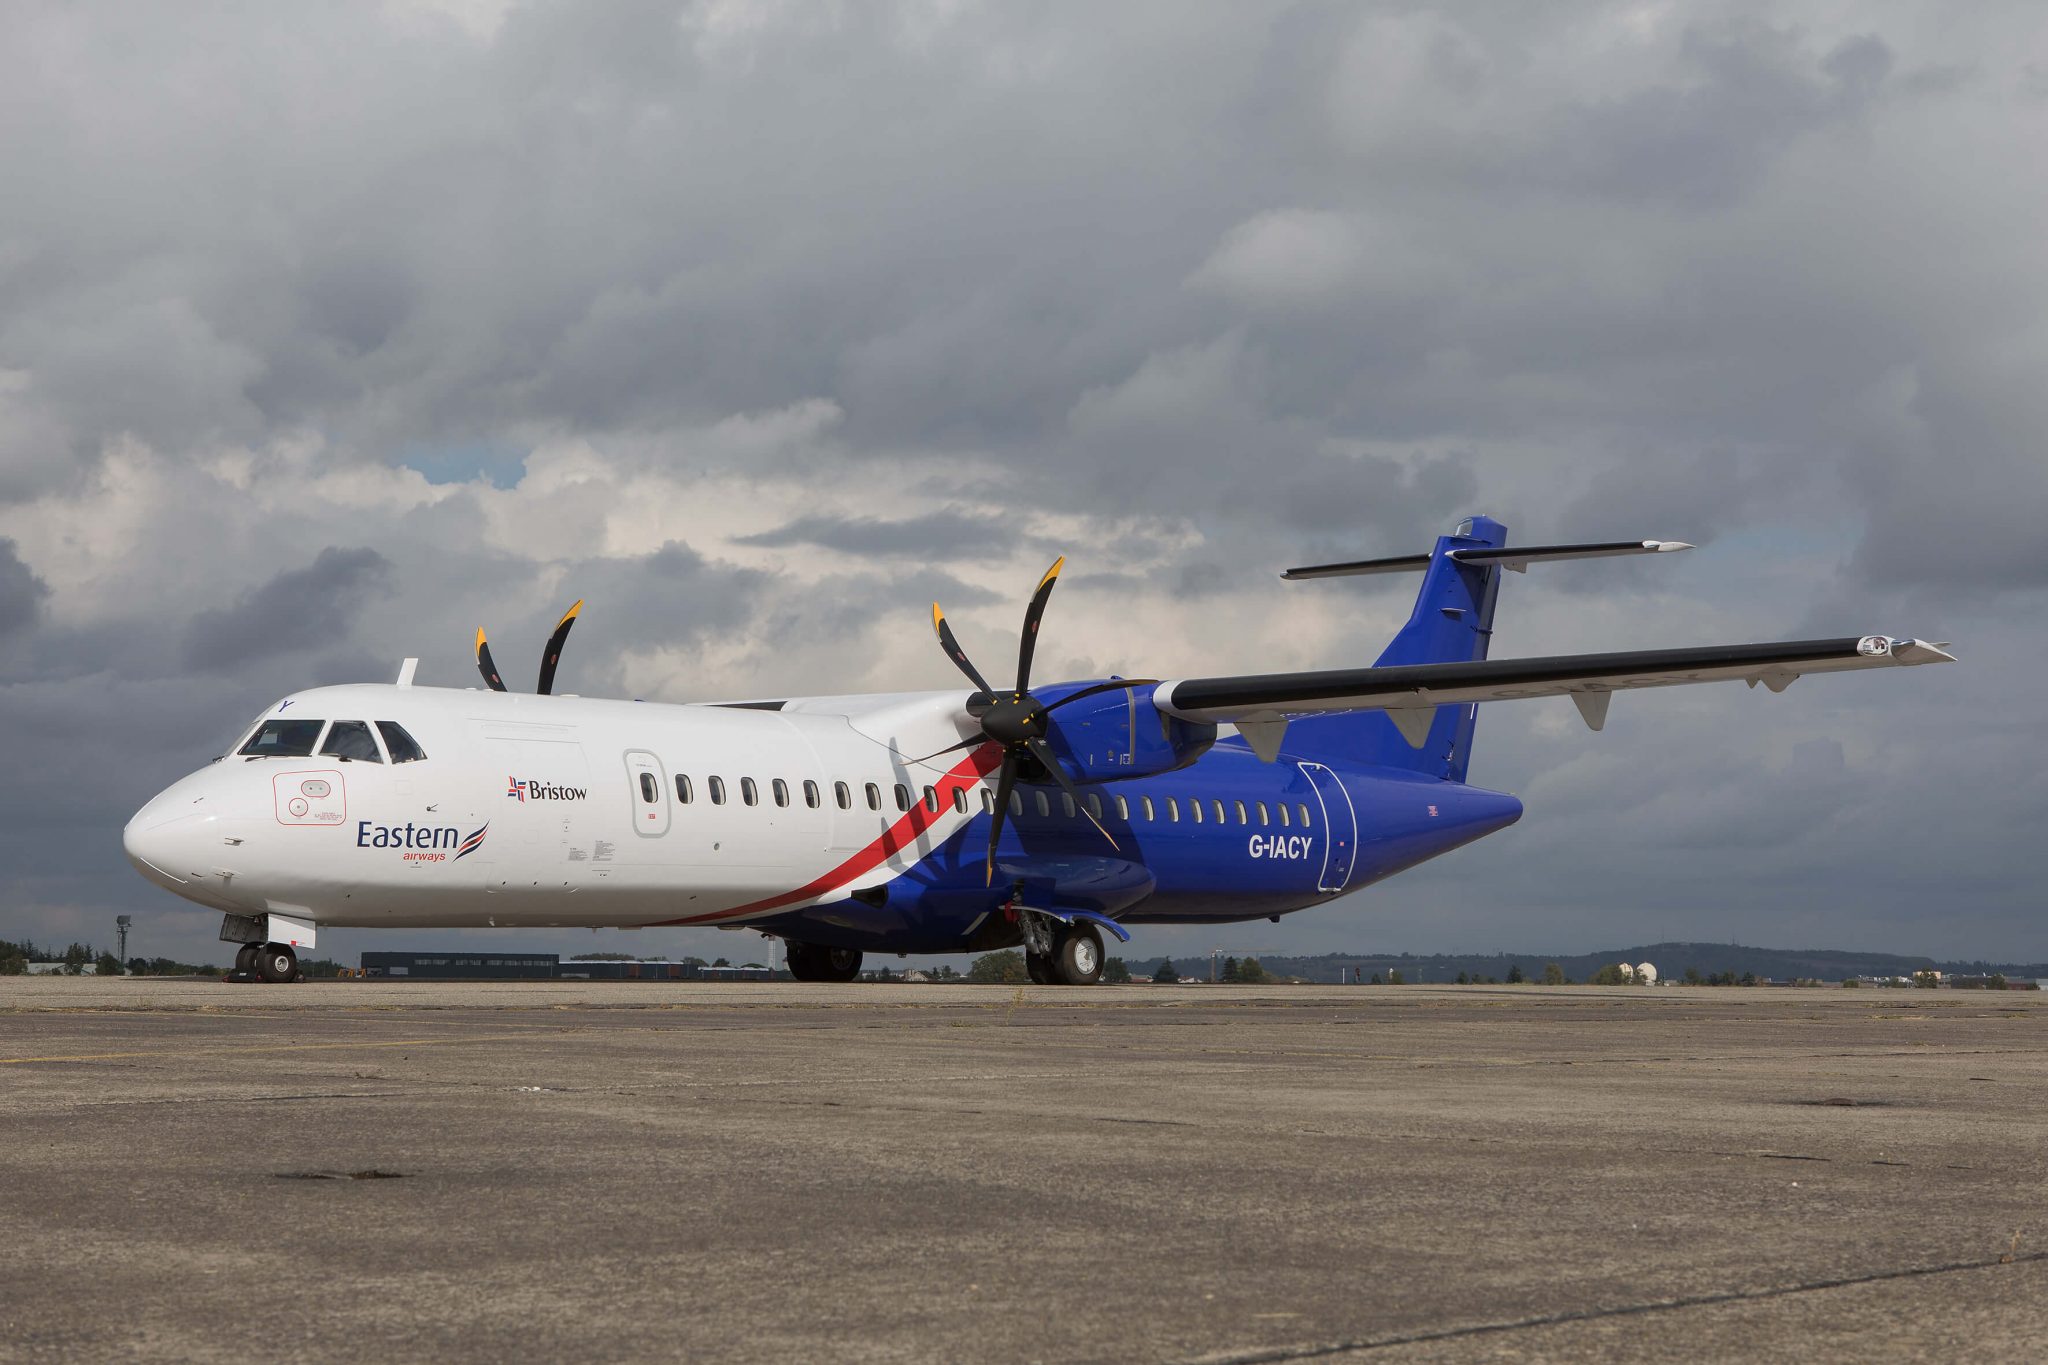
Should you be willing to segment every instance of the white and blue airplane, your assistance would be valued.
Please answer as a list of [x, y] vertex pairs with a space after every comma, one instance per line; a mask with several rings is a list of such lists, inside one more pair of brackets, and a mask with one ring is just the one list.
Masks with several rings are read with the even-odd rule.
[[1419, 570], [1423, 581], [1412, 615], [1372, 668], [1169, 680], [1110, 677], [1032, 685], [1034, 641], [1061, 563], [1046, 572], [1027, 608], [1014, 686], [996, 687], [970, 661], [935, 603], [937, 638], [973, 690], [668, 705], [551, 695], [560, 650], [582, 604], [563, 617], [546, 648], [536, 695], [507, 692], [480, 629], [476, 656], [489, 690], [414, 687], [408, 659], [395, 684], [318, 687], [276, 701], [229, 752], [155, 796], [125, 827], [126, 855], [150, 882], [224, 914], [222, 939], [240, 944], [238, 977], [287, 982], [321, 927], [722, 927], [781, 938], [791, 974], [808, 981], [850, 981], [868, 952], [958, 954], [1023, 945], [1034, 981], [1086, 985], [1100, 978], [1105, 933], [1127, 942], [1131, 925], [1275, 919], [1366, 886], [1516, 822], [1519, 800], [1466, 783], [1478, 702], [1565, 695], [1598, 731], [1615, 690], [1737, 680], [1779, 691], [1805, 674], [1954, 661], [1940, 646], [1888, 635], [1504, 660], [1487, 659], [1500, 573], [1537, 563], [1687, 550], [1671, 541], [1508, 547], [1501, 523], [1473, 516], [1424, 555], [1295, 568], [1288, 580]]

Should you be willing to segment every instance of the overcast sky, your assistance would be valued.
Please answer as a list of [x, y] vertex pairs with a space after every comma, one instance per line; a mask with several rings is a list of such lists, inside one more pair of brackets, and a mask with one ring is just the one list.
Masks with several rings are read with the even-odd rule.
[[[139, 917], [132, 951], [220, 956], [216, 917], [146, 886], [119, 850], [126, 815], [288, 690], [388, 676], [417, 654], [423, 683], [470, 686], [469, 635], [482, 622], [516, 685], [569, 600], [590, 599], [563, 665], [563, 690], [670, 700], [959, 685], [930, 637], [927, 602], [938, 596], [977, 657], [1000, 658], [1044, 564], [1070, 555], [1040, 646], [1042, 675], [1209, 673], [1367, 664], [1406, 611], [1412, 582], [1281, 584], [1287, 563], [1417, 551], [1469, 512], [1496, 514], [1525, 542], [1648, 536], [1700, 542], [1695, 554], [1535, 571], [1505, 584], [1494, 656], [1879, 632], [1955, 641], [1959, 666], [1802, 681], [1781, 696], [1729, 686], [1623, 696], [1597, 736], [1563, 699], [1485, 708], [1471, 779], [1524, 797], [1524, 822], [1461, 853], [1278, 925], [1143, 932], [1132, 950], [1587, 950], [1666, 938], [2048, 959], [2036, 840], [2048, 818], [2041, 694], [2048, 671], [2048, 278], [2043, 271], [2048, 45], [2039, 6], [2020, 3], [1200, 4], [435, 3], [133, 6], [0, 0], [0, 724], [0, 935], [109, 943], [115, 912]], [[525, 935], [525, 947], [746, 953], [736, 935]], [[446, 944], [453, 934], [323, 935], [322, 951]]]

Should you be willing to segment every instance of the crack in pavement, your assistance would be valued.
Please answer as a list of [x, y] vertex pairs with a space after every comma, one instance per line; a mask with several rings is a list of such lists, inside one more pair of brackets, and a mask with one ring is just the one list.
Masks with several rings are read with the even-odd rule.
[[2018, 1255], [2009, 1253], [1981, 1260], [1964, 1261], [1805, 1282], [1754, 1290], [1736, 1290], [1534, 1316], [1506, 1321], [1295, 1347], [1283, 1347], [1185, 1358], [1189, 1365], [1275, 1365], [1398, 1346], [1464, 1339], [1556, 1325], [1651, 1314], [1689, 1308], [1758, 1301], [1869, 1284], [2048, 1261], [2048, 1250]]

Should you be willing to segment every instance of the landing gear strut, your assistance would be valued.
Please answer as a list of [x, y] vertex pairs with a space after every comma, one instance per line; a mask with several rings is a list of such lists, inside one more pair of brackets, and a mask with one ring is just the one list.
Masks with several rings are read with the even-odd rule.
[[843, 983], [852, 981], [859, 975], [864, 955], [858, 950], [789, 941], [786, 947], [786, 965], [792, 976], [800, 982]]

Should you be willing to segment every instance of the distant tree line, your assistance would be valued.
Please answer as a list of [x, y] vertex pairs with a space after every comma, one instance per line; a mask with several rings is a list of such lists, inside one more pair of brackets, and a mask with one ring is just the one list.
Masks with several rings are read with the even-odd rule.
[[[0, 940], [0, 976], [25, 975], [31, 962], [62, 962], [65, 975], [123, 975], [123, 964], [112, 954], [89, 945], [74, 942], [62, 949], [25, 939], [18, 941]], [[125, 965], [127, 974], [157, 976], [220, 974], [223, 969], [215, 966], [188, 963], [165, 957], [143, 958], [131, 957]], [[314, 975], [314, 963], [302, 963], [309, 976]]]

